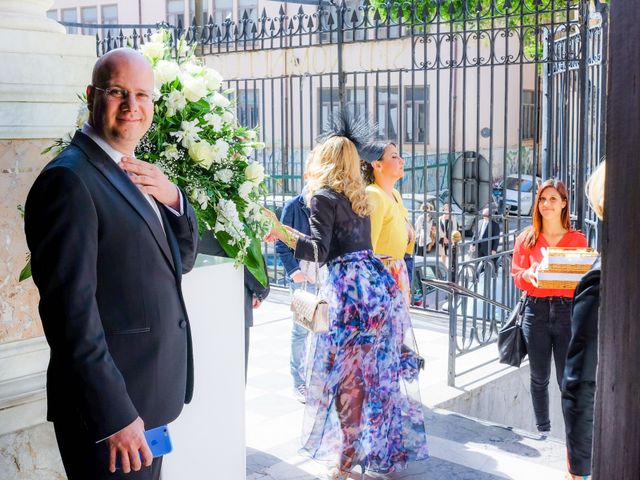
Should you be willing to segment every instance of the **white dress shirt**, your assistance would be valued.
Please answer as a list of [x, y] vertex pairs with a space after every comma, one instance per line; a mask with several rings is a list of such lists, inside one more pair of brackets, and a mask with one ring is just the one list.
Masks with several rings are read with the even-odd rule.
[[[84, 123], [81, 132], [89, 137], [118, 165], [124, 156], [135, 158], [133, 154], [129, 154], [121, 152], [113, 148], [110, 144], [100, 137], [90, 124]], [[164, 227], [158, 206], [150, 194], [143, 193], [159, 220], [164, 232]], [[181, 216], [183, 214], [182, 193], [178, 187], [175, 187], [178, 189], [180, 210], [179, 212], [168, 206], [166, 206], [171, 212], [177, 216]]]
[[485, 230], [487, 229], [489, 221], [485, 218], [482, 220], [482, 224], [480, 230], [479, 239], [482, 239], [484, 236]]

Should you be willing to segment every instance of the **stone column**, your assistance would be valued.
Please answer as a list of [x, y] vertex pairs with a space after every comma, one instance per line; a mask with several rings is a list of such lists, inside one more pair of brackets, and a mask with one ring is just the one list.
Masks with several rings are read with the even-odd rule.
[[58, 479], [64, 477], [51, 427], [45, 423], [45, 372], [48, 360], [48, 347], [43, 336], [37, 310], [37, 292], [31, 279], [18, 284], [18, 275], [24, 265], [27, 248], [18, 206], [23, 204], [33, 180], [50, 157], [41, 154], [43, 149], [73, 130], [79, 103], [76, 95], [83, 93], [95, 61], [95, 41], [91, 36], [66, 35], [62, 26], [46, 17], [46, 11], [52, 4], [53, 0], [0, 0], [0, 327], [0, 475], [3, 480], [26, 479]]

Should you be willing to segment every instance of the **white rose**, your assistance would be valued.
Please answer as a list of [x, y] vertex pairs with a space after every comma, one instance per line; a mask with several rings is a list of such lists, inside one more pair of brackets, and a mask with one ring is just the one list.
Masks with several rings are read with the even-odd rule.
[[263, 182], [265, 177], [264, 167], [258, 162], [252, 162], [246, 167], [245, 172], [245, 177], [250, 181], [256, 184], [259, 184]]
[[248, 140], [254, 140], [257, 138], [257, 134], [255, 130], [250, 130], [250, 129], [246, 131], [245, 135]]
[[228, 157], [229, 147], [228, 143], [222, 139], [218, 139], [215, 143], [214, 147], [216, 160], [219, 162], [223, 160]]
[[182, 75], [181, 80], [183, 87], [183, 92], [188, 101], [196, 102], [208, 94], [207, 89], [206, 83], [204, 79], [200, 77], [193, 77], [189, 75]]
[[228, 111], [225, 111], [222, 116], [223, 121], [230, 124], [234, 123], [235, 117], [233, 113]]
[[201, 73], [203, 69], [203, 67], [191, 61], [190, 61], [181, 65], [182, 70], [190, 74], [191, 75], [196, 75]]
[[219, 132], [222, 128], [223, 124], [223, 120], [222, 117], [214, 113], [209, 113], [204, 116], [205, 121], [210, 125], [211, 125], [214, 132]]
[[173, 61], [160, 60], [156, 65], [154, 69], [155, 79], [156, 86], [159, 88], [166, 83], [169, 83], [175, 80], [179, 76], [180, 72], [179, 66]]
[[213, 163], [214, 158], [211, 146], [208, 142], [202, 141], [192, 143], [188, 150], [190, 156], [193, 160], [196, 163], [207, 169], [209, 169]]
[[208, 88], [213, 91], [215, 91], [219, 89], [222, 83], [223, 78], [218, 72], [210, 68], [205, 68], [204, 73], [204, 77], [207, 83]]
[[240, 186], [238, 192], [239, 196], [243, 199], [247, 201], [249, 201], [250, 200], [249, 195], [252, 191], [254, 187], [253, 183], [249, 181], [244, 181]]
[[165, 47], [163, 43], [155, 42], [151, 41], [144, 44], [140, 46], [140, 50], [142, 54], [152, 62], [159, 59], [163, 58], [164, 56]]
[[218, 92], [215, 92], [211, 98], [210, 103], [214, 106], [218, 107], [227, 108], [230, 104], [230, 100], [226, 97]]

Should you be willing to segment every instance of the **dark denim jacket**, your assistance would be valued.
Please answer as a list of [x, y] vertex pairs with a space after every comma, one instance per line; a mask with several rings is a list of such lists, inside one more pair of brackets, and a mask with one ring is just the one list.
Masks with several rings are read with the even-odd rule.
[[[284, 205], [281, 216], [281, 222], [285, 225], [289, 226], [306, 235], [310, 235], [310, 226], [309, 222], [310, 210], [305, 204], [303, 194], [300, 194], [290, 200]], [[294, 251], [281, 241], [277, 241], [275, 247], [278, 257], [282, 263], [289, 278], [296, 271], [300, 269], [298, 260], [294, 257]]]

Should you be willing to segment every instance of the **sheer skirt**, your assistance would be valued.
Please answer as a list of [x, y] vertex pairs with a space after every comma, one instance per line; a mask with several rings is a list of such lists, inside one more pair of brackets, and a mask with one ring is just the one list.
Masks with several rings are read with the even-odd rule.
[[419, 392], [417, 362], [407, 353], [416, 351], [409, 313], [401, 291], [393, 277], [378, 258], [370, 251], [359, 251], [339, 257], [328, 264], [328, 277], [322, 293], [329, 304], [331, 328], [329, 333], [316, 335], [312, 342], [307, 371], [307, 399], [303, 424], [302, 451], [316, 459], [349, 471], [358, 464], [377, 472], [400, 471], [412, 461], [428, 458], [425, 426]]

